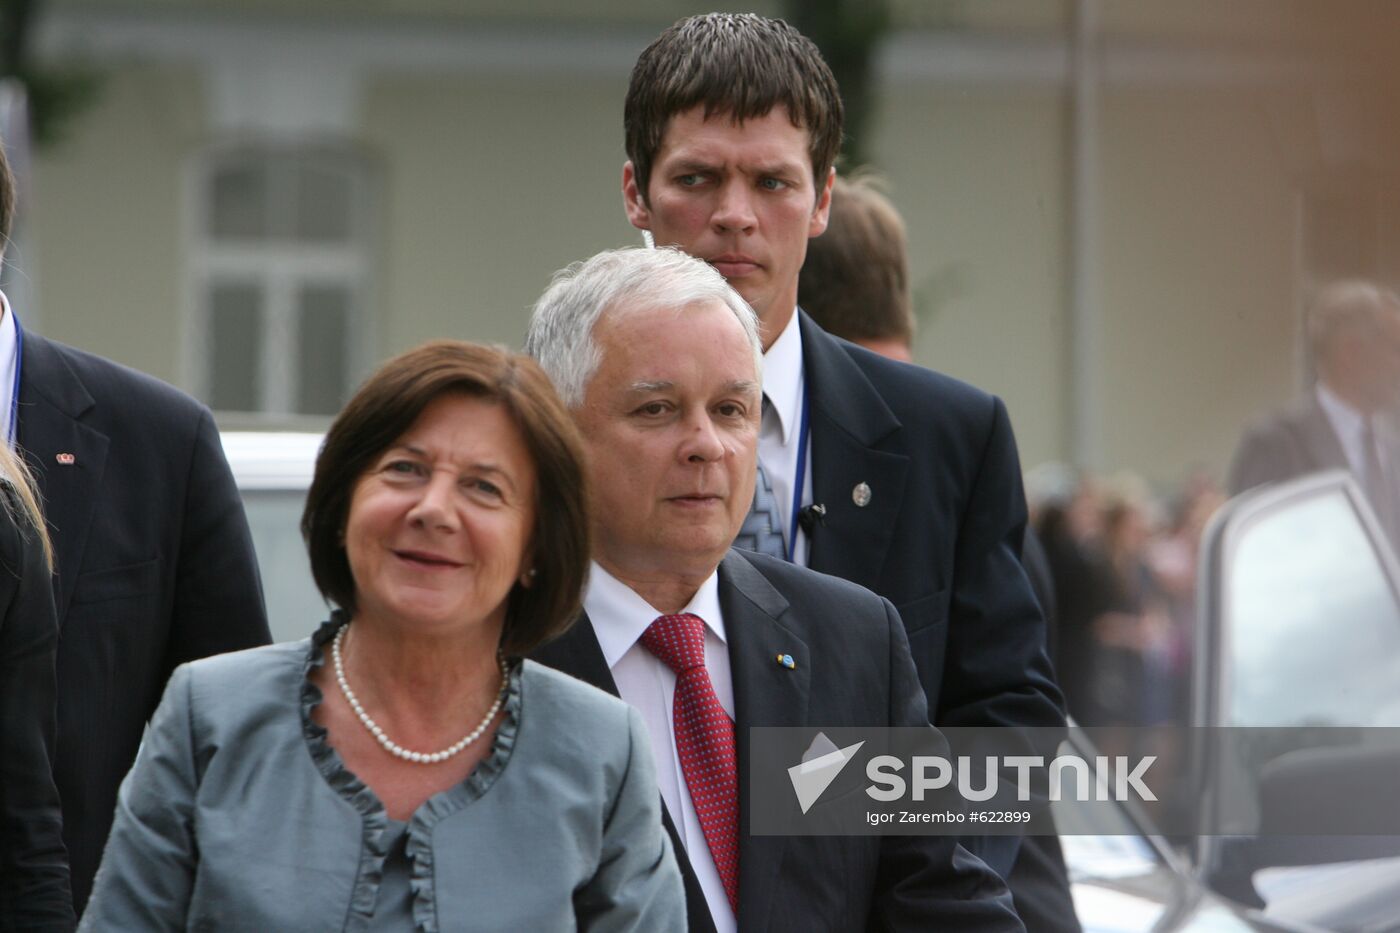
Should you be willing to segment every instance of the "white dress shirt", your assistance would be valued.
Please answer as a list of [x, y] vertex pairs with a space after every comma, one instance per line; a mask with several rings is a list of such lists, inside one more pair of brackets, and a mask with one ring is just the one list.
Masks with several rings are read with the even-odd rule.
[[14, 445], [16, 427], [12, 422], [15, 406], [15, 381], [18, 362], [18, 327], [5, 295], [0, 292], [0, 437]]
[[[782, 523], [782, 532], [794, 563], [806, 566], [808, 547], [807, 537], [799, 525], [795, 544], [790, 540], [793, 524], [794, 483], [797, 469], [801, 415], [805, 384], [802, 341], [797, 315], [795, 311], [787, 325], [764, 354], [763, 373], [763, 390], [768, 402], [762, 418], [758, 444], [758, 457], [769, 479]], [[810, 439], [808, 439], [799, 509], [812, 504]]]
[[[1316, 382], [1316, 397], [1341, 445], [1352, 474], [1365, 486], [1373, 479], [1367, 476], [1367, 458], [1365, 448], [1365, 433], [1368, 420], [1366, 415], [1354, 409], [1328, 388], [1322, 381]], [[1383, 469], [1387, 466], [1385, 462], [1386, 452], [1383, 446], [1378, 444], [1377, 451]]]
[[[640, 644], [639, 639], [654, 620], [662, 613], [594, 562], [582, 602], [622, 699], [639, 711], [648, 730], [660, 791], [681, 839], [719, 933], [735, 933], [736, 920], [701, 828], [682, 769], [675, 742], [673, 708], [676, 677], [673, 671]], [[717, 573], [712, 573], [682, 612], [692, 613], [704, 620], [706, 668], [718, 700], [730, 718], [734, 718], [733, 686], [724, 626], [718, 599]]]

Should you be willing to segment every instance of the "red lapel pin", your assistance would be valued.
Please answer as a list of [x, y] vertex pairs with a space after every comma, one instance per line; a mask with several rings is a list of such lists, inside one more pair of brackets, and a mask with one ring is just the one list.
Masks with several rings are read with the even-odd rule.
[[56, 461], [62, 465], [73, 465], [76, 460], [74, 454], [65, 452], [56, 454]]

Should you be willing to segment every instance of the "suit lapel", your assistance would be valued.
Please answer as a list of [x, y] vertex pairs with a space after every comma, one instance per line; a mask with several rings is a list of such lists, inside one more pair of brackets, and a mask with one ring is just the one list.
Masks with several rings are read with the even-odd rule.
[[[900, 510], [909, 462], [908, 457], [878, 449], [879, 442], [900, 429], [900, 422], [843, 347], [799, 310], [803, 346], [805, 387], [810, 401], [810, 418], [813, 500], [827, 508], [824, 524], [809, 537], [809, 567], [838, 576], [876, 589]], [[869, 489], [868, 504], [859, 507], [853, 494], [860, 483]]]
[[95, 406], [95, 401], [77, 375], [50, 342], [28, 332], [23, 336], [17, 434], [17, 442], [35, 473], [56, 548], [54, 586], [58, 617], [61, 626], [71, 599], [104, 470], [109, 441], [106, 435], [81, 422]]
[[[739, 929], [768, 929], [777, 880], [787, 841], [785, 837], [750, 835], [748, 805], [750, 781], [749, 729], [754, 726], [800, 726], [807, 721], [811, 666], [808, 645], [799, 635], [779, 621], [789, 607], [787, 601], [739, 552], [731, 550], [720, 566], [719, 593], [729, 651], [736, 710], [740, 812], [739, 842], [740, 848]], [[790, 669], [777, 662], [782, 654], [792, 655], [794, 667]]]

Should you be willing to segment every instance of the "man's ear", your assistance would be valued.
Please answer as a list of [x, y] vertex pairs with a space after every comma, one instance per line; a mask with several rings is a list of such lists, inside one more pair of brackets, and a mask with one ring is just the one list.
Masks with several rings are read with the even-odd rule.
[[625, 211], [630, 224], [641, 230], [651, 230], [650, 210], [639, 187], [632, 162], [628, 160], [623, 166], [622, 179], [622, 190]]
[[834, 182], [836, 175], [836, 171], [833, 166], [829, 171], [824, 183], [817, 198], [816, 203], [809, 227], [808, 238], [820, 236], [826, 229], [828, 225]]

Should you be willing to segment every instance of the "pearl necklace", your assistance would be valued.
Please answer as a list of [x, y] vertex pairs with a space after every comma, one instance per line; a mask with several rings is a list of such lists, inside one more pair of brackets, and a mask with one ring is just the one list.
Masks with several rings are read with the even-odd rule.
[[499, 711], [506, 697], [508, 685], [507, 667], [504, 659], [500, 659], [501, 685], [494, 702], [478, 725], [458, 742], [438, 752], [428, 753], [411, 751], [393, 742], [365, 711], [347, 682], [342, 661], [341, 648], [343, 637], [349, 625], [348, 621], [339, 628], [332, 642], [332, 655], [335, 675], [342, 693], [359, 720], [384, 749], [400, 759], [415, 763], [438, 763], [449, 759], [458, 754], [482, 735]]

